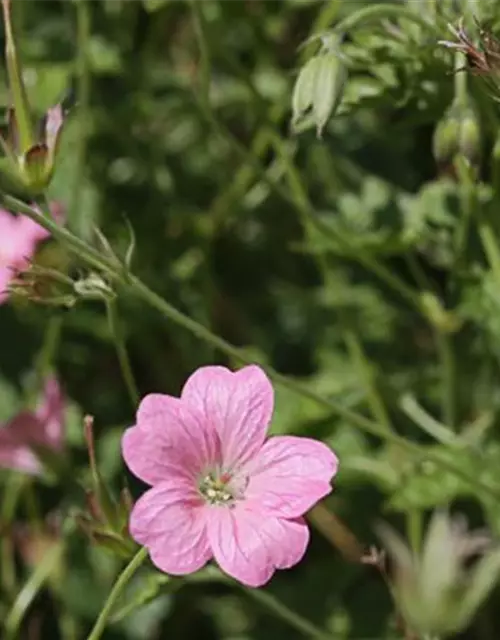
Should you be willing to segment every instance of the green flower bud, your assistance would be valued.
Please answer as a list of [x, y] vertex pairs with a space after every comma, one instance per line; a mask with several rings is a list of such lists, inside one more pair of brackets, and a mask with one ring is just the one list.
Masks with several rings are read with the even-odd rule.
[[481, 152], [481, 133], [478, 119], [473, 109], [469, 107], [462, 115], [460, 124], [459, 147], [459, 151], [468, 161], [473, 166], [477, 166], [480, 160]]
[[447, 112], [442, 120], [438, 124], [434, 132], [433, 141], [433, 154], [438, 166], [446, 166], [452, 164], [454, 158], [459, 148], [460, 126], [460, 119], [452, 112]]
[[455, 158], [458, 154], [464, 157], [471, 166], [476, 167], [480, 160], [481, 150], [481, 133], [477, 116], [473, 107], [470, 103], [465, 105], [458, 101], [454, 101], [436, 127], [433, 138], [433, 153], [438, 166], [442, 169], [447, 169], [453, 166]]
[[0, 182], [1, 186], [18, 194], [33, 196], [43, 191], [49, 184], [53, 173], [57, 149], [64, 118], [62, 106], [59, 104], [49, 109], [44, 117], [40, 135], [35, 134], [36, 130], [24, 84], [11, 22], [11, 0], [2, 0], [2, 6], [5, 30], [5, 54], [10, 94], [12, 98], [12, 105], [8, 112], [7, 138], [0, 137], [0, 143], [5, 156], [0, 164]]
[[301, 70], [297, 78], [292, 97], [292, 128], [296, 130], [304, 122], [312, 124], [316, 127], [318, 137], [321, 137], [324, 128], [330, 117], [336, 112], [343, 95], [343, 91], [347, 77], [347, 72], [344, 62], [335, 42], [325, 40], [321, 51], [307, 62]]

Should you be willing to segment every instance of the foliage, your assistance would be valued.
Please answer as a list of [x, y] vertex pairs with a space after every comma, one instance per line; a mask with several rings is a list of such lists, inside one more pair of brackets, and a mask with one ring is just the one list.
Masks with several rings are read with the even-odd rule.
[[[99, 476], [118, 494], [127, 485], [135, 498], [144, 488], [124, 470], [119, 445], [122, 432], [134, 421], [133, 384], [114, 348], [124, 340], [140, 395], [155, 391], [177, 394], [188, 375], [203, 363], [261, 362], [277, 374], [274, 431], [320, 438], [334, 449], [341, 460], [334, 493], [324, 504], [330, 516], [312, 511], [313, 542], [302, 564], [278, 575], [263, 591], [245, 593], [224, 581], [191, 579], [181, 585], [143, 565], [122, 594], [103, 637], [111, 639], [301, 637], [275, 605], [278, 601], [337, 639], [404, 637], [390, 593], [376, 568], [351, 560], [342, 527], [352, 530], [362, 546], [380, 545], [373, 525], [382, 518], [402, 530], [414, 550], [419, 549], [431, 509], [449, 506], [498, 537], [500, 531], [499, 430], [500, 260], [500, 166], [499, 105], [482, 75], [452, 71], [467, 63], [462, 54], [438, 42], [455, 39], [448, 26], [464, 18], [464, 27], [475, 41], [479, 23], [500, 34], [500, 9], [496, 0], [412, 0], [391, 3], [291, 0], [272, 2], [75, 0], [13, 3], [15, 30], [30, 101], [40, 117], [61, 98], [68, 112], [47, 197], [64, 205], [67, 227], [91, 249], [85, 253], [55, 234], [35, 258], [39, 275], [53, 269], [78, 282], [69, 306], [36, 305], [17, 295], [0, 307], [0, 416], [5, 420], [34, 398], [40, 376], [55, 368], [70, 401], [67, 416], [67, 478], [30, 479], [1, 470], [0, 616], [11, 638], [86, 638], [123, 566], [123, 559], [88, 541], [73, 514], [87, 509], [83, 487], [92, 487], [82, 417], [92, 414]], [[495, 591], [467, 630], [467, 638], [494, 640], [499, 632]], [[304, 69], [320, 56], [321, 75], [304, 82]], [[5, 69], [0, 78], [0, 98], [6, 108], [10, 99]]]

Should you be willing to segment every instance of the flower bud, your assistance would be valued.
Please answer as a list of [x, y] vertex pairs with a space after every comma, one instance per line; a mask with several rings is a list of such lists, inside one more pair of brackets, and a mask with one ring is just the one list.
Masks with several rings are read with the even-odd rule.
[[88, 276], [74, 282], [74, 290], [77, 295], [83, 299], [107, 301], [113, 300], [116, 296], [115, 292], [103, 277], [96, 273], [91, 272]]
[[80, 528], [90, 539], [93, 543], [121, 557], [129, 558], [134, 553], [137, 547], [128, 534], [128, 524], [132, 503], [131, 496], [126, 488], [121, 491], [119, 500], [115, 499], [108, 488], [98, 468], [95, 452], [93, 429], [93, 419], [90, 415], [84, 418], [84, 431], [88, 449], [92, 478], [92, 490], [87, 493], [87, 512], [74, 514], [76, 521]]
[[448, 111], [436, 127], [433, 138], [433, 155], [439, 167], [447, 166], [452, 164], [453, 160], [459, 149], [460, 125], [460, 120], [454, 112]]
[[11, 21], [11, 0], [2, 0], [2, 6], [5, 29], [5, 54], [10, 93], [12, 98], [12, 106], [8, 112], [8, 123], [6, 140], [0, 137], [0, 142], [5, 155], [4, 161], [0, 166], [2, 182], [10, 187], [12, 191], [34, 195], [40, 193], [48, 186], [52, 177], [60, 133], [64, 120], [62, 106], [58, 104], [47, 111], [43, 120], [42, 135], [36, 136], [34, 123], [22, 76], [22, 70], [19, 63]]
[[317, 134], [320, 138], [329, 118], [336, 112], [343, 95], [343, 91], [347, 77], [347, 71], [342, 56], [338, 48], [336, 39], [325, 37], [321, 51], [304, 65], [297, 78], [292, 97], [292, 127], [295, 131], [305, 122], [310, 122], [316, 126]]
[[481, 153], [481, 133], [478, 118], [473, 108], [469, 108], [463, 113], [460, 125], [459, 146], [459, 151], [468, 161], [474, 168], [479, 164]]
[[481, 133], [478, 118], [471, 103], [465, 104], [455, 100], [446, 112], [436, 127], [433, 138], [433, 152], [437, 165], [441, 170], [453, 172], [453, 164], [457, 155], [462, 155], [472, 167], [477, 167], [480, 161], [481, 149]]

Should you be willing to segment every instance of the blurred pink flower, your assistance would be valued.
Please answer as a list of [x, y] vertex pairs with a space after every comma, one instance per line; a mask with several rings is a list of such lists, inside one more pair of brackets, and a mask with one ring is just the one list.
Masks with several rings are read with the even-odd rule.
[[42, 465], [33, 448], [39, 447], [58, 452], [63, 447], [64, 425], [63, 411], [64, 405], [61, 389], [56, 379], [52, 377], [47, 379], [43, 392], [35, 411], [24, 411], [18, 414], [4, 425], [0, 426], [0, 467], [17, 470], [33, 475], [39, 475], [42, 470]]
[[213, 556], [223, 571], [247, 585], [255, 587], [265, 584], [277, 569], [286, 569], [298, 563], [304, 555], [309, 539], [308, 526], [301, 516], [332, 490], [330, 482], [336, 472], [338, 461], [333, 452], [323, 444], [308, 438], [285, 436], [266, 437], [273, 410], [274, 395], [271, 383], [259, 366], [248, 366], [234, 373], [223, 367], [209, 366], [198, 369], [186, 382], [180, 399], [166, 395], [152, 394], [145, 397], [138, 408], [136, 425], [125, 432], [122, 443], [123, 456], [131, 471], [143, 481], [153, 486], [136, 503], [130, 516], [129, 529], [134, 540], [148, 548], [153, 563], [161, 570], [174, 575], [188, 574], [202, 568]]
[[8, 297], [7, 287], [14, 275], [16, 270], [22, 270], [26, 268], [30, 259], [34, 254], [38, 243], [50, 236], [49, 232], [27, 217], [20, 215], [16, 216], [6, 210], [0, 209], [0, 304], [4, 302]]

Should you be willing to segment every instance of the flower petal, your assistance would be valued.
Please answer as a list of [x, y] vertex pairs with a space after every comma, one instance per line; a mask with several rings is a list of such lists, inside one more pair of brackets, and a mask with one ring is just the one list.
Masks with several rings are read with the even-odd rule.
[[39, 420], [30, 412], [25, 411], [18, 414], [0, 429], [0, 467], [16, 470], [37, 476], [42, 470], [42, 466], [38, 458], [32, 450], [32, 445], [44, 444], [43, 433], [43, 426]]
[[206, 534], [206, 507], [193, 484], [186, 479], [177, 478], [160, 484], [146, 492], [135, 504], [130, 517], [129, 530], [132, 537], [139, 543], [147, 547], [152, 561], [160, 570], [173, 575], [183, 575], [191, 573], [203, 567], [212, 556]]
[[46, 116], [45, 127], [45, 142], [51, 155], [54, 156], [61, 128], [64, 121], [64, 116], [63, 109], [61, 104], [58, 104], [48, 109]]
[[263, 519], [260, 514], [242, 507], [231, 509], [222, 507], [210, 509], [207, 513], [207, 528], [208, 538], [215, 558], [221, 569], [244, 584], [253, 587], [260, 587], [269, 581], [276, 569], [290, 568], [302, 559], [309, 541], [308, 527], [302, 519], [288, 521], [271, 517]]
[[149, 429], [137, 426], [126, 430], [122, 438], [122, 454], [126, 464], [133, 474], [148, 484], [155, 485], [170, 478], [185, 477], [194, 480], [196, 473], [190, 462], [185, 460], [182, 447], [174, 447], [169, 436], [163, 429]]
[[[147, 468], [150, 464], [158, 466], [172, 462], [192, 475], [202, 473], [208, 468], [212, 467], [220, 461], [220, 448], [218, 435], [204, 416], [195, 408], [188, 406], [177, 398], [160, 394], [150, 394], [141, 401], [137, 414], [137, 427], [141, 430], [134, 435], [134, 443], [140, 448], [136, 452], [124, 442], [124, 458], [135, 474], [144, 479], [146, 474], [151, 475]], [[143, 447], [139, 446], [140, 434], [146, 432], [150, 434]], [[152, 470], [156, 476], [159, 469]], [[136, 466], [138, 473], [132, 468]], [[142, 473], [139, 467], [144, 468]]]
[[260, 367], [252, 365], [235, 372], [220, 366], [209, 366], [198, 369], [187, 381], [183, 389], [181, 399], [202, 412], [218, 432], [221, 440], [222, 456], [224, 467], [231, 469], [248, 461], [258, 452], [264, 441], [273, 410], [274, 394], [271, 383], [264, 372]]
[[291, 436], [277, 436], [269, 439], [258, 454], [245, 468], [249, 481], [245, 493], [245, 497], [250, 507], [262, 513], [284, 518], [293, 518], [302, 515], [317, 502], [331, 491], [331, 479], [337, 473], [338, 460], [334, 453], [324, 444], [313, 439]]
[[42, 396], [36, 409], [35, 414], [44, 426], [44, 444], [54, 449], [59, 449], [63, 443], [64, 421], [64, 401], [60, 385], [55, 377], [49, 377], [46, 381]]

